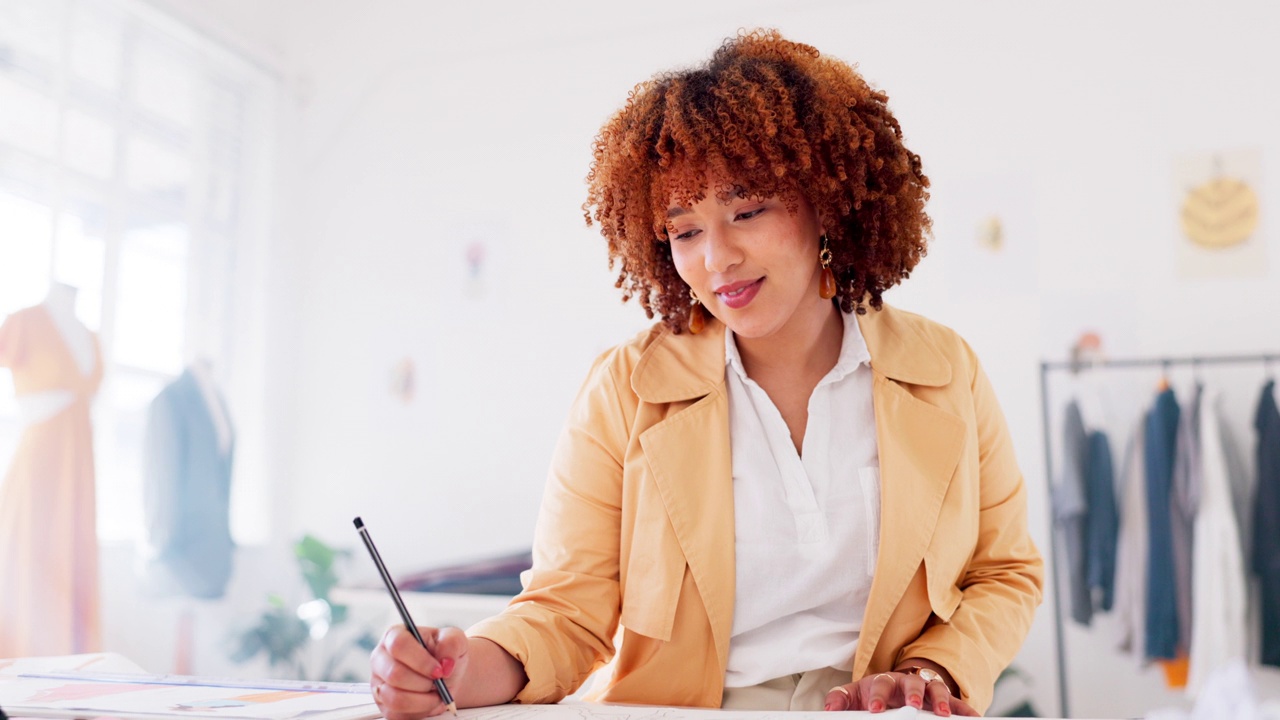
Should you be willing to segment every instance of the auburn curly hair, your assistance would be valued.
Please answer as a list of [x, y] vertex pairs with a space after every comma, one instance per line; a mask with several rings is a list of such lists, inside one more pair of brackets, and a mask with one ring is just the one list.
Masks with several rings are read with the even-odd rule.
[[887, 95], [870, 87], [854, 68], [807, 45], [786, 40], [776, 30], [754, 30], [726, 40], [703, 67], [663, 73], [634, 87], [623, 107], [602, 128], [595, 139], [584, 212], [588, 226], [596, 221], [608, 243], [610, 268], [619, 267], [617, 283], [625, 301], [636, 296], [650, 319], [657, 314], [677, 334], [686, 323], [690, 306], [689, 288], [677, 274], [668, 240], [667, 211], [671, 204], [690, 205], [702, 199], [708, 178], [715, 178], [717, 198], [779, 196], [794, 214], [801, 195], [819, 212], [829, 243], [840, 308], [864, 315], [864, 301], [879, 310], [883, 292], [907, 277], [925, 253], [931, 222], [925, 211], [929, 183], [918, 156], [904, 147], [900, 125], [887, 107]]

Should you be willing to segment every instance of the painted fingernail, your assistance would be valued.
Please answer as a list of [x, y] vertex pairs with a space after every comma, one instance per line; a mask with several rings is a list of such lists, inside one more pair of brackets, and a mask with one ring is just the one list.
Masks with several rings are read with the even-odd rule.
[[937, 707], [937, 714], [943, 716], [951, 716], [951, 711], [948, 704], [944, 701], [939, 703]]
[[874, 713], [882, 712], [885, 708], [884, 702], [878, 699], [870, 701], [869, 707], [870, 711]]
[[453, 658], [445, 658], [441, 660], [441, 665], [443, 677], [449, 677], [454, 669], [455, 661]]
[[908, 703], [912, 706], [918, 709], [922, 708], [923, 702], [921, 695], [914, 695], [914, 694], [908, 697]]
[[832, 711], [834, 706], [830, 703], [826, 703], [824, 706], [824, 710], [828, 711]]

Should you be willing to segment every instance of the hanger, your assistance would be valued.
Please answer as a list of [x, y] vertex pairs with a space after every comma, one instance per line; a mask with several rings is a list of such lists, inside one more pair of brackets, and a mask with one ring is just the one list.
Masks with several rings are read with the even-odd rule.
[[1168, 375], [1170, 365], [1170, 361], [1167, 359], [1161, 360], [1161, 375], [1158, 381], [1157, 386], [1158, 392], [1163, 392], [1168, 390], [1170, 386]]
[[1203, 384], [1200, 371], [1201, 361], [1199, 358], [1193, 358], [1191, 363], [1193, 386], [1198, 387]]

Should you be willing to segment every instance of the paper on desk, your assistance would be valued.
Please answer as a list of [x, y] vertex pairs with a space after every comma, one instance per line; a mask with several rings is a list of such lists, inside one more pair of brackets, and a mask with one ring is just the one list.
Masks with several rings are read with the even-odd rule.
[[[150, 676], [137, 672], [141, 669], [117, 655], [96, 655], [0, 660], [0, 706], [9, 716], [68, 718], [96, 716], [144, 720], [181, 717], [196, 720], [300, 720], [365, 720], [381, 716], [368, 691], [354, 686], [347, 692], [284, 688], [279, 681], [228, 684], [202, 684], [200, 678], [189, 678], [187, 683], [174, 684], [172, 676]], [[31, 676], [78, 670], [82, 673], [51, 677]], [[120, 674], [133, 670], [138, 680], [132, 683]]]
[[905, 720], [922, 716], [931, 717], [933, 713], [925, 713], [910, 707], [905, 707], [874, 714], [863, 711], [829, 712], [823, 711], [804, 712], [798, 711], [744, 711], [622, 705], [607, 705], [577, 702], [567, 702], [553, 705], [509, 705], [461, 710], [459, 714], [460, 720], [841, 720], [866, 716], [886, 720]]
[[0, 683], [21, 673], [32, 673], [70, 671], [88, 671], [126, 673], [144, 673], [143, 669], [123, 656], [115, 653], [90, 653], [78, 655], [5, 659], [0, 659]]

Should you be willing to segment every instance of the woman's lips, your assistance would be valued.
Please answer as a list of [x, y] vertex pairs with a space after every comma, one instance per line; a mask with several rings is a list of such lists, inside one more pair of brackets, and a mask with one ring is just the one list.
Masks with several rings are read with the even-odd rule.
[[728, 287], [733, 289], [727, 291], [723, 288], [716, 292], [718, 299], [725, 305], [733, 309], [741, 309], [751, 302], [758, 292], [765, 278], [761, 278], [753, 282], [743, 285], [736, 283]]

